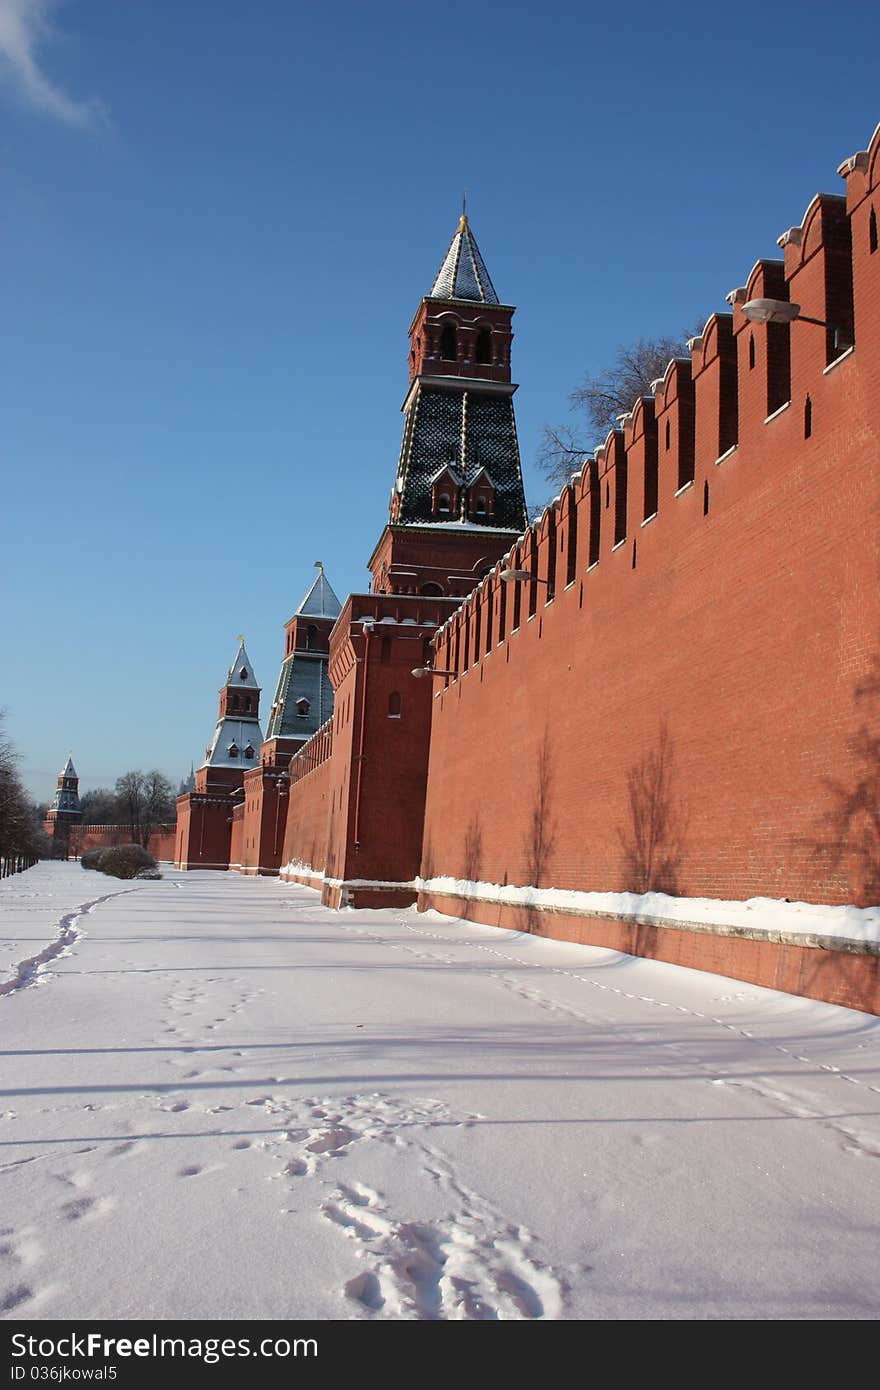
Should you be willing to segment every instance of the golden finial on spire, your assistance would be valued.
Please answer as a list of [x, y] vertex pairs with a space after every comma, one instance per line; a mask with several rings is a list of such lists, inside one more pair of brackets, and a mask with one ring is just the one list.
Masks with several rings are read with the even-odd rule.
[[318, 568], [323, 575], [324, 569], [323, 562], [319, 560], [314, 562], [314, 567]]
[[243, 644], [245, 639], [243, 635], [242, 634], [238, 634], [237, 636], [237, 640], [241, 643]]

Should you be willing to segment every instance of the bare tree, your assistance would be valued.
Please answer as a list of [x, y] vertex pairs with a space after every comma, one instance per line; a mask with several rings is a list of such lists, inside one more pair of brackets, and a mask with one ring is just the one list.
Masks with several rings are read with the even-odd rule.
[[37, 819], [36, 807], [30, 800], [21, 782], [18, 770], [18, 756], [12, 743], [2, 731], [2, 721], [5, 712], [0, 710], [0, 856], [5, 857], [17, 855], [35, 858], [46, 851], [47, 846]]
[[80, 797], [80, 805], [83, 823], [88, 825], [115, 824], [125, 817], [126, 811], [120, 808], [120, 801], [116, 792], [107, 788], [97, 788], [83, 793]]
[[618, 416], [630, 410], [640, 395], [650, 394], [650, 382], [662, 376], [671, 358], [687, 353], [687, 339], [702, 331], [697, 327], [677, 337], [638, 340], [630, 346], [619, 346], [615, 360], [605, 369], [587, 378], [569, 395], [570, 409], [579, 416], [577, 425], [546, 425], [537, 456], [537, 464], [554, 486], [564, 486], [598, 439], [602, 439], [617, 422]]
[[117, 779], [115, 788], [120, 807], [120, 811], [128, 826], [132, 842], [139, 842], [141, 831], [141, 816], [145, 792], [145, 776], [139, 769], [124, 774]]
[[146, 846], [150, 835], [157, 825], [174, 820], [175, 806], [173, 787], [168, 778], [154, 768], [146, 774], [139, 770], [129, 771], [116, 780], [116, 793], [121, 813], [128, 826], [132, 841]]
[[141, 810], [141, 832], [142, 842], [145, 848], [150, 834], [159, 825], [173, 821], [176, 814], [176, 804], [173, 786], [169, 779], [154, 768], [144, 776], [143, 803]]

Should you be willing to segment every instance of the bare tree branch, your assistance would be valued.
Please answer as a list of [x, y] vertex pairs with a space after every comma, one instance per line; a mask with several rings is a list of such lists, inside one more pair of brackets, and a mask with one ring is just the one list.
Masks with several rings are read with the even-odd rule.
[[631, 410], [639, 396], [650, 394], [651, 382], [663, 375], [670, 359], [687, 354], [687, 340], [702, 330], [698, 327], [687, 331], [680, 336], [638, 340], [629, 346], [620, 346], [614, 360], [607, 368], [593, 376], [588, 376], [569, 396], [570, 408], [579, 418], [577, 426], [545, 425], [536, 460], [537, 464], [553, 486], [562, 487], [579, 467], [587, 453], [618, 423], [618, 416]]

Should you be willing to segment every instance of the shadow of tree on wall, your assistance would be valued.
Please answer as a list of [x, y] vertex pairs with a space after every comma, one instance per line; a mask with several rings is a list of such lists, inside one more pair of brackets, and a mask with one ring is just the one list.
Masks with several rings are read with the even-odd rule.
[[[537, 752], [533, 801], [525, 836], [526, 883], [537, 888], [548, 886], [544, 882], [556, 842], [556, 825], [553, 815], [554, 774], [552, 750], [549, 727], [545, 727], [543, 738]], [[531, 932], [537, 929], [541, 914], [533, 907], [526, 907], [524, 911], [524, 930]]]
[[427, 836], [424, 843], [419, 873], [421, 878], [426, 881], [434, 878], [434, 852], [432, 842], [430, 836]]
[[618, 829], [618, 837], [624, 853], [624, 873], [627, 890], [639, 894], [654, 891], [678, 895], [685, 825], [681, 806], [675, 792], [675, 769], [674, 746], [667, 724], [664, 719], [660, 724], [656, 746], [631, 767], [627, 775], [629, 822]]
[[[463, 850], [463, 878], [471, 883], [479, 880], [483, 861], [483, 833], [479, 813], [475, 813], [466, 829]], [[472, 899], [464, 898], [462, 901], [461, 916], [468, 918], [473, 909]]]
[[845, 893], [851, 893], [857, 906], [880, 904], [880, 726], [880, 659], [875, 657], [870, 671], [854, 690], [854, 703], [864, 711], [864, 722], [845, 743], [854, 765], [853, 781], [848, 785], [830, 778], [821, 779], [832, 804], [821, 818], [819, 836], [812, 847], [813, 855], [829, 872], [842, 877], [844, 881], [840, 886]]

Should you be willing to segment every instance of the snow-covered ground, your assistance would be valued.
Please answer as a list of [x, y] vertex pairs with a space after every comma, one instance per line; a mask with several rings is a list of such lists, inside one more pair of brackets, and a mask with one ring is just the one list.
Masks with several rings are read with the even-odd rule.
[[[876, 1214], [880, 1207], [880, 1019], [696, 972], [409, 911], [328, 912], [308, 888], [228, 874], [166, 872], [162, 882], [122, 883], [69, 865], [45, 864], [0, 884], [0, 926], [8, 991], [0, 999], [5, 1064], [0, 1105], [0, 1308], [14, 1318], [872, 1318], [880, 1314]], [[39, 965], [19, 967], [54, 944], [59, 951]], [[78, 918], [73, 909], [103, 899]]]

